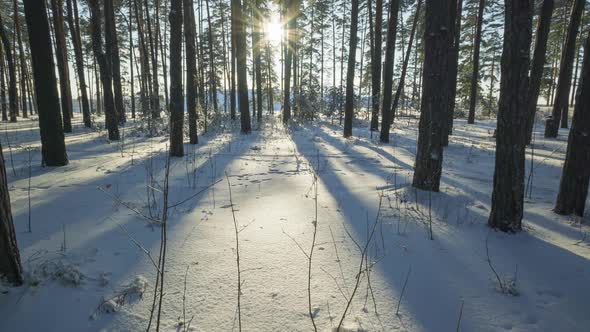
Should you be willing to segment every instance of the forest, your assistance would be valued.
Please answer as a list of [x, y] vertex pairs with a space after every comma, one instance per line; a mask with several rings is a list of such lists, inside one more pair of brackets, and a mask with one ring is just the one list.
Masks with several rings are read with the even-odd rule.
[[0, 331], [581, 331], [590, 331], [590, 224], [586, 210], [590, 203], [590, 7], [584, 0], [0, 0]]

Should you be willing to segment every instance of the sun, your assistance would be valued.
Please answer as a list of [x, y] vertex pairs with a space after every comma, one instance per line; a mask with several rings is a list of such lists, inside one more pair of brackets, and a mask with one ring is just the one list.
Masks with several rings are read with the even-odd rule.
[[276, 43], [280, 42], [283, 36], [283, 28], [281, 22], [280, 24], [280, 19], [277, 15], [273, 15], [264, 25], [264, 34], [266, 39], [272, 43]]

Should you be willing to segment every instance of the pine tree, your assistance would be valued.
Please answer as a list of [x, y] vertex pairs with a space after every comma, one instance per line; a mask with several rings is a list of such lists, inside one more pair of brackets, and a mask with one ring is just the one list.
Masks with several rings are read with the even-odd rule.
[[505, 4], [505, 19], [503, 55], [501, 69], [500, 94], [496, 138], [496, 153], [491, 212], [488, 221], [489, 226], [507, 232], [515, 232], [520, 230], [523, 212], [525, 161], [525, 136], [527, 95], [529, 83], [528, 75], [530, 60], [529, 52], [531, 43], [533, 0], [507, 0]]
[[17, 286], [23, 284], [22, 270], [19, 252], [16, 239], [16, 235], [13, 222], [11, 210], [10, 198], [7, 179], [4, 159], [2, 151], [2, 147], [0, 144], [0, 232], [0, 277], [5, 277], [7, 281]]
[[346, 90], [345, 106], [344, 137], [348, 137], [352, 136], [352, 125], [354, 113], [354, 82], [355, 72], [356, 56], [358, 40], [357, 30], [358, 28], [358, 18], [359, 4], [358, 0], [351, 0], [351, 13], [350, 36], [348, 63], [347, 69]]
[[477, 21], [476, 26], [476, 32], [474, 44], [473, 61], [471, 81], [469, 113], [468, 120], [468, 124], [473, 124], [475, 120], [475, 110], [477, 97], [477, 93], [479, 82], [479, 74], [480, 50], [482, 29], [483, 21], [483, 17], [485, 5], [485, 0], [479, 0]]
[[182, 35], [183, 7], [182, 0], [171, 0], [170, 5], [170, 13], [169, 17], [170, 23], [170, 89], [171, 96], [170, 101], [170, 155], [174, 157], [181, 157], [184, 155], [183, 144], [183, 133], [184, 105], [182, 87]]
[[9, 88], [8, 92], [9, 98], [9, 112], [10, 122], [16, 122], [18, 113], [17, 87], [16, 82], [16, 68], [11, 46], [11, 43], [7, 33], [4, 27], [4, 24], [2, 19], [2, 15], [0, 12], [0, 38], [3, 45], [4, 56], [5, 56], [8, 67], [8, 82]]
[[39, 107], [38, 111], [42, 151], [42, 159], [44, 164], [48, 166], [63, 166], [68, 164], [62, 124], [57, 86], [51, 41], [49, 33], [49, 22], [45, 3], [32, 0], [25, 0], [24, 4], [30, 47], [37, 103]]
[[391, 120], [391, 109], [393, 85], [393, 72], [395, 53], [395, 45], [396, 41], [397, 25], [399, 6], [399, 0], [392, 0], [390, 4], [389, 18], [388, 25], [386, 47], [385, 61], [383, 69], [383, 92], [381, 108], [382, 118], [381, 124], [380, 141], [384, 143], [388, 143]]
[[73, 112], [72, 109], [72, 100], [69, 71], [65, 33], [63, 15], [63, 4], [61, 0], [51, 0], [51, 6], [53, 18], [53, 22], [55, 37], [55, 44], [57, 64], [59, 75], [60, 95], [61, 107], [63, 119], [63, 131], [68, 133], [72, 132], [72, 125], [71, 120]]

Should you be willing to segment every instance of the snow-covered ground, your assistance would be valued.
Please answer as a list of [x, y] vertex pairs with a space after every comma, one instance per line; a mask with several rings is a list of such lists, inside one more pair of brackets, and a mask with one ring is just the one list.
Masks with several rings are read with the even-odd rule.
[[[537, 132], [534, 153], [527, 152], [527, 169], [534, 168], [525, 207], [524, 232], [514, 235], [491, 231], [486, 225], [489, 212], [494, 160], [493, 120], [469, 126], [457, 119], [450, 146], [446, 148], [441, 192], [429, 194], [410, 187], [417, 139], [416, 120], [398, 119], [390, 145], [380, 145], [359, 122], [352, 139], [341, 139], [341, 128], [328, 122], [317, 125], [295, 125], [288, 130], [271, 120], [250, 135], [240, 135], [237, 129], [201, 135], [198, 147], [186, 145], [186, 158], [171, 159], [169, 192], [169, 211], [164, 292], [161, 327], [166, 331], [183, 331], [187, 322], [194, 331], [237, 331], [237, 288], [236, 243], [228, 185], [229, 180], [238, 225], [241, 278], [241, 318], [243, 331], [313, 331], [308, 311], [308, 258], [314, 233], [315, 205], [314, 170], [317, 174], [317, 234], [311, 268], [311, 304], [318, 330], [329, 331], [337, 326], [354, 291], [354, 296], [343, 325], [347, 331], [456, 331], [495, 331], [590, 331], [590, 242], [589, 229], [570, 217], [562, 217], [550, 212], [558, 187], [567, 138], [565, 130], [557, 140], [546, 140]], [[152, 304], [156, 270], [145, 250], [157, 261], [161, 228], [138, 214], [155, 219], [162, 210], [161, 188], [164, 182], [167, 137], [146, 138], [132, 122], [125, 127], [123, 143], [108, 143], [104, 132], [85, 130], [79, 123], [66, 139], [70, 165], [58, 168], [41, 168], [37, 123], [26, 119], [16, 124], [1, 123], [1, 140], [6, 161], [15, 227], [27, 281], [21, 288], [0, 288], [0, 331], [145, 331]], [[368, 249], [355, 293], [356, 279], [365, 245]], [[202, 194], [180, 203], [210, 185]]]

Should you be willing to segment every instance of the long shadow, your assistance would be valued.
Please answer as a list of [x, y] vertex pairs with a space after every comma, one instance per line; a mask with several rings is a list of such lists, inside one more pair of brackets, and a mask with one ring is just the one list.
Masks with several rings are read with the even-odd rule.
[[[483, 315], [484, 321], [490, 322], [489, 315], [508, 315], [508, 307], [517, 308], [524, 305], [534, 311], [538, 302], [559, 280], [556, 270], [572, 271], [573, 267], [588, 266], [588, 261], [573, 253], [525, 233], [515, 236], [493, 235], [494, 241], [502, 240], [502, 245], [493, 244], [493, 255], [503, 259], [496, 268], [503, 274], [511, 274], [517, 264], [522, 295], [515, 299], [497, 293], [494, 289], [493, 275], [485, 261], [485, 240], [488, 229], [484, 226], [487, 211], [470, 214], [471, 221], [465, 225], [437, 225], [434, 241], [428, 241], [425, 232], [416, 232], [400, 236], [390, 229], [385, 236], [390, 242], [389, 254], [378, 266], [390, 288], [400, 294], [409, 265], [412, 270], [411, 285], [403, 300], [404, 305], [409, 311], [409, 317], [402, 315], [404, 319], [412, 320], [415, 325], [427, 330], [453, 329], [456, 324], [456, 318], [462, 297], [484, 306], [490, 311]], [[367, 228], [364, 222], [366, 211], [374, 212], [377, 208], [377, 190], [374, 191], [375, 197], [366, 197], [374, 192], [360, 181], [346, 180], [340, 169], [354, 167], [345, 162], [345, 158], [330, 158], [329, 164], [321, 170], [320, 179], [328, 191], [339, 203], [344, 224], [348, 226], [359, 239], [363, 239]], [[311, 163], [315, 161], [317, 151], [326, 152], [331, 156], [341, 154], [347, 158], [354, 158], [356, 153], [336, 138], [326, 139], [326, 133], [300, 130], [293, 133], [292, 138], [301, 154]], [[433, 214], [444, 215], [443, 209], [450, 204], [452, 210], [471, 203], [465, 199], [476, 192], [466, 190], [463, 195], [433, 194], [438, 203], [433, 205]], [[501, 326], [482, 326], [477, 317], [481, 311], [467, 309], [471, 313], [463, 313], [475, 318], [467, 319], [462, 326], [465, 330], [497, 329]], [[374, 171], [382, 178], [387, 178], [383, 169], [359, 162], [353, 166], [366, 171]], [[584, 296], [569, 293], [578, 304], [582, 304], [586, 295], [590, 294], [589, 286], [581, 285]], [[539, 254], [550, 258], [554, 265], [547, 267]], [[578, 310], [570, 316], [585, 320], [582, 310]], [[321, 142], [337, 142], [330, 145], [337, 151], [330, 151]], [[388, 161], [399, 167], [399, 160], [389, 157]], [[477, 250], [479, 255], [464, 255], [463, 252]], [[481, 190], [477, 195], [489, 197], [489, 191]], [[450, 215], [460, 219], [459, 212], [452, 211]], [[323, 139], [318, 142], [311, 138], [316, 134]], [[465, 186], [452, 179], [450, 185]], [[347, 175], [354, 174], [355, 170], [347, 169]], [[483, 287], [487, 295], [480, 299]], [[532, 325], [541, 318], [530, 319]], [[395, 246], [398, 241], [404, 245]], [[410, 166], [401, 164], [405, 169]], [[564, 294], [570, 290], [561, 290]], [[404, 252], [399, 247], [407, 248]]]

